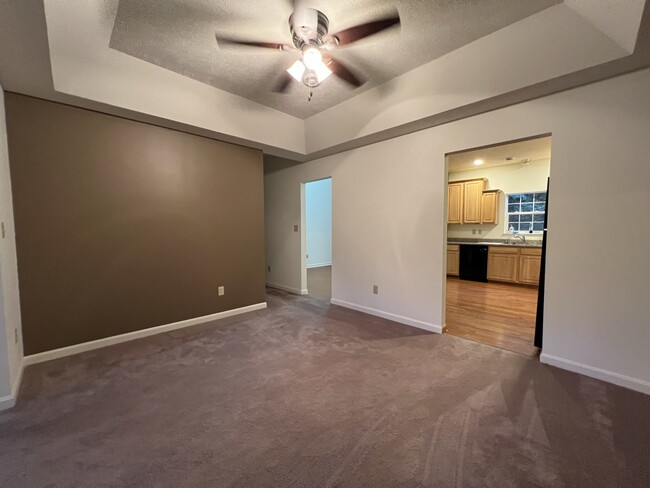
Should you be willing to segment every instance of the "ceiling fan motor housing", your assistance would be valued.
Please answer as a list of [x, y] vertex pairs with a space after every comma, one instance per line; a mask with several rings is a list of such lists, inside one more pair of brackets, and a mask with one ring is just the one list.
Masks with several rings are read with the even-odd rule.
[[321, 44], [324, 36], [328, 33], [329, 27], [329, 20], [325, 14], [318, 10], [310, 8], [304, 8], [296, 11], [289, 17], [289, 24], [294, 46], [298, 49], [302, 49], [306, 44]]

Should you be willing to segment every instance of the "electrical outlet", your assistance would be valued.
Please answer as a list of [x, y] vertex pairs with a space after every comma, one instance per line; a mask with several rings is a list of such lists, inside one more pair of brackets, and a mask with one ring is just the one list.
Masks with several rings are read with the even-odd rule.
[[378, 294], [378, 285], [373, 285], [373, 294]]
[[477, 231], [477, 229], [472, 229], [472, 234], [475, 235], [476, 235]]
[[1, 234], [3, 239], [4, 239], [6, 234], [5, 231], [5, 225], [3, 221], [1, 224]]
[[482, 235], [482, 229], [479, 229], [478, 232], [479, 235]]
[[225, 295], [225, 287], [223, 286], [219, 286], [218, 289], [218, 296], [222, 296]]
[[294, 225], [293, 230], [294, 228], [294, 232], [298, 232], [299, 228], [299, 226], [298, 225]]
[[18, 331], [16, 327], [14, 330], [15, 345], [16, 344], [18, 344], [18, 339], [19, 341], [18, 335]]
[[268, 266], [267, 270], [268, 268], [268, 272], [271, 272], [271, 266]]

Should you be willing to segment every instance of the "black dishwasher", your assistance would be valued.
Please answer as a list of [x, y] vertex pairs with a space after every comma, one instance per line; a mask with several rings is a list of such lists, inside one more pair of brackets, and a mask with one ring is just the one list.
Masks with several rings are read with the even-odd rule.
[[460, 279], [474, 281], [487, 282], [488, 247], [489, 246], [480, 245], [460, 244], [459, 269], [459, 275]]

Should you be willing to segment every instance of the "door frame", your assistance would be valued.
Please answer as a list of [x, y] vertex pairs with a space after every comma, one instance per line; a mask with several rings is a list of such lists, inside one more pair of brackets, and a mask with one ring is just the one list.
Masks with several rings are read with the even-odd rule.
[[[442, 288], [442, 328], [443, 334], [447, 332], [447, 264], [448, 223], [446, 223], [448, 218], [448, 210], [449, 156], [454, 154], [483, 149], [516, 143], [547, 137], [551, 137], [551, 165], [552, 161], [553, 135], [552, 132], [548, 132], [540, 134], [492, 144], [448, 152], [444, 154], [444, 167], [445, 175], [443, 179], [444, 185], [444, 214], [443, 218], [445, 223], [442, 235], [443, 243], [443, 254], [442, 261], [443, 265]], [[543, 342], [543, 327], [545, 282], [543, 286], [538, 287], [538, 306], [536, 310], [536, 320], [535, 333], [532, 346], [539, 347], [541, 355]], [[545, 216], [545, 227], [543, 237], [543, 257], [541, 265], [545, 268], [546, 262], [546, 253], [547, 239], [546, 230], [548, 219], [548, 207], [547, 205]], [[546, 269], [541, 269], [540, 274], [546, 275]], [[541, 313], [542, 322], [538, 323], [538, 315]], [[541, 299], [542, 305], [540, 309], [539, 303]]]
[[300, 281], [301, 295], [308, 295], [307, 276], [307, 234], [306, 211], [306, 198], [307, 184], [325, 180], [331, 180], [331, 190], [330, 194], [331, 200], [332, 229], [331, 233], [332, 241], [332, 247], [331, 251], [332, 259], [332, 290], [334, 281], [334, 241], [333, 237], [334, 215], [334, 207], [333, 203], [334, 197], [334, 180], [332, 176], [327, 176], [301, 182], [300, 187], [300, 268], [301, 276]]

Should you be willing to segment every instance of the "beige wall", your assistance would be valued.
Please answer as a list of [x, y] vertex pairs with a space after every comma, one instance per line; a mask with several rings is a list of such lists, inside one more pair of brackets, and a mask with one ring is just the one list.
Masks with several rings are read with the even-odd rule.
[[[487, 178], [489, 182], [488, 189], [501, 189], [499, 208], [499, 223], [495, 225], [486, 225], [454, 224], [448, 225], [448, 238], [473, 238], [506, 239], [513, 236], [505, 231], [505, 194], [512, 193], [546, 191], [547, 179], [550, 174], [550, 160], [546, 160], [534, 161], [527, 165], [515, 164], [458, 172], [449, 174], [449, 181], [476, 178]], [[528, 240], [541, 240], [541, 234], [525, 234]], [[471, 233], [473, 229], [477, 230], [476, 234]]]
[[[204, 138], [89, 111], [9, 93], [6, 100], [12, 185], [13, 189], [25, 354], [30, 354], [264, 302], [263, 166], [261, 152]], [[226, 296], [217, 297], [217, 286], [226, 286]]]
[[[650, 328], [647, 323], [650, 312], [650, 256], [647, 251], [650, 229], [646, 223], [650, 214], [649, 166], [650, 70], [642, 71], [422, 131], [300, 165], [269, 172], [265, 177], [266, 193], [267, 262], [273, 269], [266, 280], [301, 290], [301, 239], [291, 226], [300, 223], [300, 183], [332, 176], [333, 224], [333, 296], [337, 303], [430, 329], [444, 324], [446, 233], [446, 184], [445, 153], [552, 133], [552, 155], [545, 320], [542, 361], [650, 393]], [[604, 238], [603, 225], [625, 229], [625, 242]], [[372, 295], [372, 284], [379, 284], [380, 295]]]

